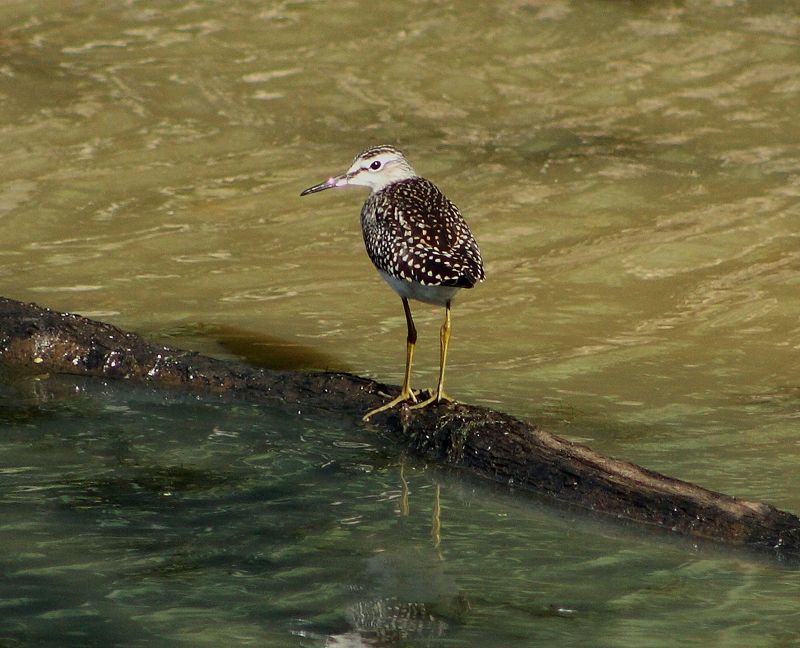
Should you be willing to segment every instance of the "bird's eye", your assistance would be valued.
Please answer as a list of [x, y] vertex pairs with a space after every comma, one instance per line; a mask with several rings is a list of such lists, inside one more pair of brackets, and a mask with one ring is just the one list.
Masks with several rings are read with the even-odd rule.
[[379, 160], [375, 160], [370, 164], [370, 168], [373, 170], [377, 170], [381, 167], [381, 163]]

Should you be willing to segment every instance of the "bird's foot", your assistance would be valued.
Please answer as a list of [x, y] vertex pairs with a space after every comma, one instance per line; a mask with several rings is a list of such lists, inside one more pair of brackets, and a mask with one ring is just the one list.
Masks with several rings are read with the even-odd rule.
[[428, 398], [411, 406], [410, 409], [414, 410], [423, 408], [433, 403], [440, 403], [445, 402], [452, 403], [456, 401], [445, 393], [443, 389], [437, 391], [427, 390], [430, 395]]
[[[366, 422], [373, 416], [378, 413], [389, 410], [402, 403], [407, 402], [417, 403], [417, 395], [410, 389], [401, 390], [399, 395], [387, 403], [379, 407], [369, 411], [361, 419]], [[388, 395], [381, 392], [377, 392], [380, 394], [388, 397]]]
[[[413, 403], [418, 403], [418, 397], [422, 392], [424, 390], [417, 390], [415, 391], [409, 390], [404, 398], [409, 401]], [[387, 398], [392, 398], [391, 394], [378, 390], [377, 393], [380, 396]], [[402, 393], [394, 400], [401, 399]], [[430, 393], [430, 391], [425, 389], [426, 393]]]

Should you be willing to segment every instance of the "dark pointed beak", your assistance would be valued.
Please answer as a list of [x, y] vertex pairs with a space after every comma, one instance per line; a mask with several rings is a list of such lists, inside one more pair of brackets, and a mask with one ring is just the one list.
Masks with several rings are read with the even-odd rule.
[[304, 190], [300, 194], [300, 196], [303, 196], [322, 191], [333, 187], [334, 186], [331, 181], [331, 179], [324, 182], [310, 187]]
[[328, 189], [347, 185], [348, 179], [346, 175], [342, 175], [340, 176], [332, 177], [327, 180], [326, 181], [310, 187], [304, 190], [299, 195], [303, 196], [322, 191]]

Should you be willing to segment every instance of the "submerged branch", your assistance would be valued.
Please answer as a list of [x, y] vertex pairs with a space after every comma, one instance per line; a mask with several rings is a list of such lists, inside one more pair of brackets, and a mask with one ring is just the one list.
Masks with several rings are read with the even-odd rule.
[[[630, 463], [604, 456], [583, 445], [565, 440], [538, 427], [491, 409], [463, 404], [444, 404], [415, 411], [404, 408], [375, 416], [371, 424], [385, 429], [417, 455], [459, 468], [488, 479], [547, 496], [597, 512], [691, 536], [769, 552], [782, 559], [800, 559], [800, 518], [763, 503], [742, 500], [665, 476]], [[355, 418], [384, 401], [379, 392], [398, 390], [348, 373], [271, 371], [153, 344], [134, 334], [78, 315], [61, 313], [0, 297], [0, 366], [35, 372], [80, 375], [143, 382], [156, 387], [230, 394], [285, 405], [295, 410], [309, 408]]]

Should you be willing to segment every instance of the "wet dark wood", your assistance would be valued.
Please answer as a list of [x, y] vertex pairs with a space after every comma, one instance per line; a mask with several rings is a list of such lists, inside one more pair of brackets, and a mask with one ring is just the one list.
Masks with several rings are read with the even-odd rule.
[[[586, 446], [560, 438], [536, 426], [491, 409], [463, 404], [438, 406], [412, 412], [405, 408], [377, 416], [370, 424], [392, 434], [417, 455], [470, 472], [485, 478], [604, 514], [685, 535], [768, 552], [779, 559], [800, 559], [800, 518], [763, 503], [742, 500], [653, 472], [636, 465], [598, 454]], [[316, 410], [360, 420], [360, 414], [384, 401], [379, 391], [396, 392], [397, 387], [388, 387], [348, 373], [270, 371], [151, 343], [136, 334], [73, 314], [62, 313], [0, 297], [0, 366], [31, 372], [85, 375], [150, 384], [154, 387], [220, 393], [273, 402], [292, 411]]]

